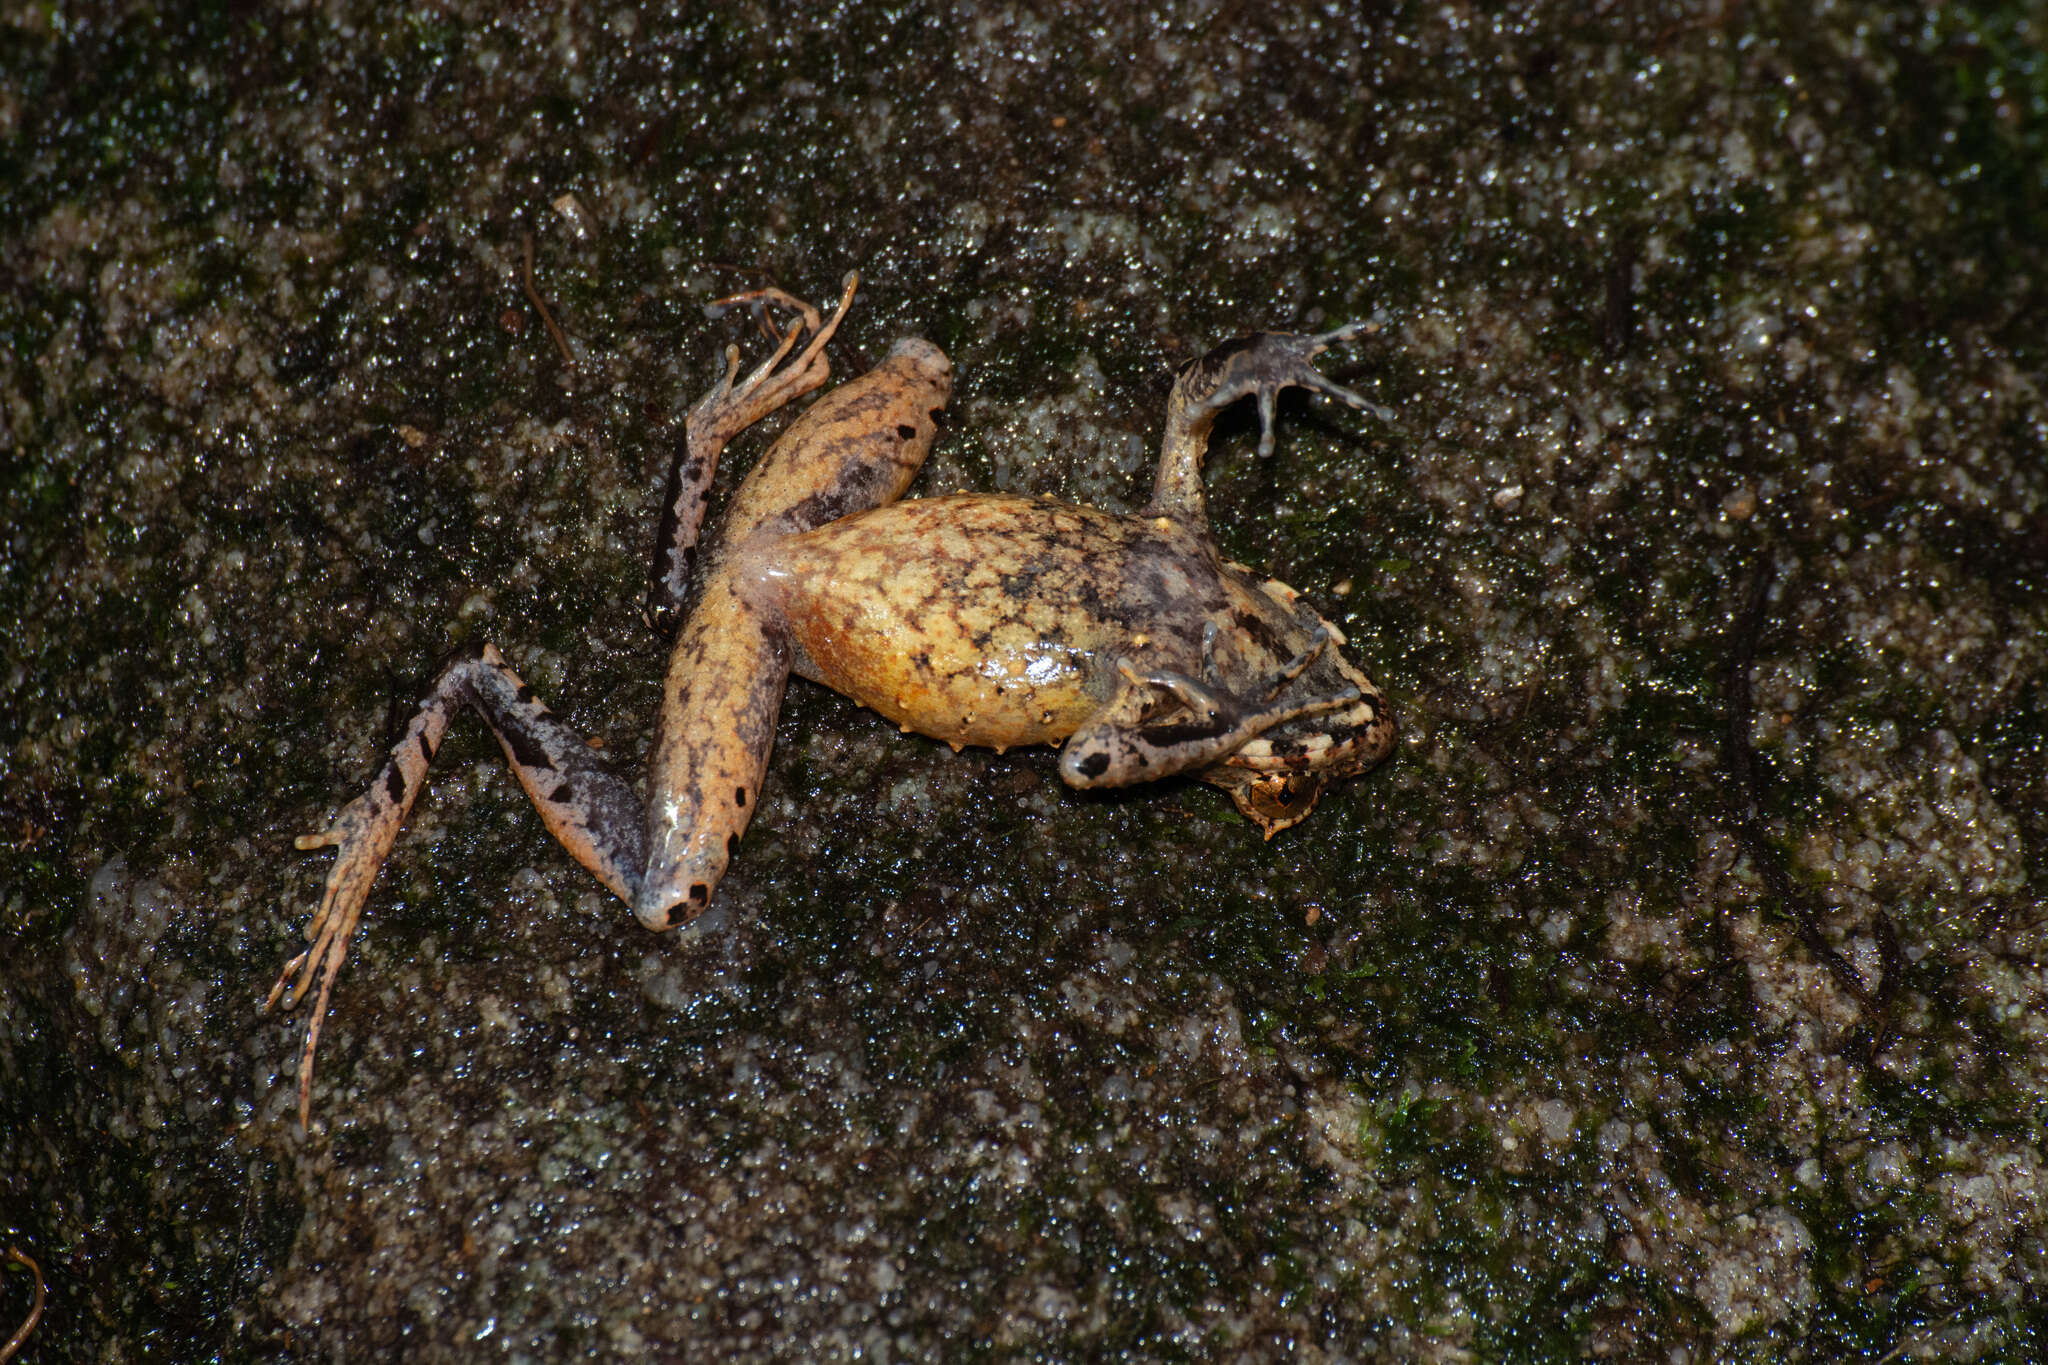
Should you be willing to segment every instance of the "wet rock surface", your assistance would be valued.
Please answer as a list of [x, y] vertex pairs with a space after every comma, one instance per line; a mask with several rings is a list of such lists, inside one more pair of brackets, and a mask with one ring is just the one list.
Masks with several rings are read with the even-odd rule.
[[[1106, 19], [1024, 8], [661, 11], [337, 6], [224, 16], [6, 9], [0, 52], [0, 564], [0, 1237], [41, 1263], [51, 1300], [25, 1359], [606, 1359], [2033, 1360], [2042, 1330], [2048, 798], [2048, 445], [2044, 34], [2004, 11], [1744, 7], [1587, 19], [1573, 5], [1277, 20], [1250, 6]], [[629, 756], [649, 743], [663, 651], [637, 616], [665, 460], [724, 343], [759, 340], [700, 304], [765, 280], [822, 301], [849, 267], [866, 281], [833, 357], [850, 374], [915, 332], [953, 355], [959, 392], [918, 494], [994, 486], [1130, 508], [1144, 500], [1172, 366], [1233, 334], [1380, 317], [1376, 338], [1328, 367], [1398, 420], [1286, 402], [1275, 457], [1257, 460], [1250, 413], [1226, 421], [1209, 469], [1210, 511], [1229, 552], [1292, 583], [1344, 629], [1405, 727], [1397, 755], [1271, 843], [1194, 784], [1077, 796], [1045, 752], [954, 753], [795, 683], [757, 817], [703, 930], [652, 937], [549, 841], [479, 723], [459, 725], [389, 866], [336, 994], [306, 1135], [294, 1121], [300, 1019], [255, 1015], [316, 899], [327, 856], [292, 850], [368, 780], [417, 685], [449, 647], [489, 638], [568, 720]], [[29, 1276], [0, 1268], [0, 1333], [27, 1314]]]

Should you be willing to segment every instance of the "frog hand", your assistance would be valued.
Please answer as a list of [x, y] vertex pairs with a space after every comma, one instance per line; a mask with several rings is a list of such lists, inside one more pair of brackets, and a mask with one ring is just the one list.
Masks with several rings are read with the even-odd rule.
[[1394, 413], [1323, 377], [1310, 362], [1329, 347], [1377, 329], [1377, 322], [1360, 321], [1320, 334], [1261, 332], [1232, 340], [1181, 366], [1169, 395], [1166, 426], [1148, 515], [1165, 515], [1198, 528], [1207, 525], [1200, 472], [1216, 417], [1227, 407], [1245, 397], [1255, 397], [1261, 419], [1260, 456], [1270, 456], [1274, 448], [1274, 423], [1278, 393], [1292, 386], [1310, 390], [1392, 422]]
[[1265, 840], [1307, 818], [1330, 780], [1327, 774], [1310, 771], [1262, 773], [1220, 764], [1202, 773], [1202, 780], [1223, 789], [1244, 816], [1259, 827]]
[[[1292, 760], [1266, 737], [1254, 737], [1199, 774], [1202, 780], [1226, 790], [1241, 813], [1260, 828], [1265, 840], [1303, 820], [1311, 813], [1334, 771], [1343, 771], [1331, 764], [1333, 739], [1319, 728], [1319, 732], [1295, 743]], [[1362, 704], [1373, 718], [1379, 715], [1377, 701], [1367, 702], [1363, 688], [1353, 684], [1319, 700], [1290, 708], [1275, 705], [1280, 692], [1311, 666], [1340, 635], [1325, 621], [1313, 633], [1308, 647], [1273, 674], [1267, 690], [1268, 709], [1287, 712], [1282, 719], [1326, 715]], [[1289, 767], [1290, 762], [1303, 762], [1314, 766], [1302, 768]]]
[[1141, 674], [1125, 659], [1117, 663], [1122, 682], [1108, 703], [1073, 733], [1061, 751], [1060, 770], [1063, 780], [1077, 788], [1120, 786], [1210, 767], [1224, 760], [1265, 731], [1289, 721], [1338, 709], [1359, 700], [1360, 691], [1349, 686], [1333, 694], [1291, 699], [1281, 694], [1328, 645], [1328, 635], [1319, 632], [1305, 651], [1258, 686], [1235, 694], [1213, 677], [1201, 681], [1167, 669]]
[[[1222, 760], [1198, 773], [1200, 779], [1227, 791], [1242, 814], [1259, 826], [1267, 839], [1306, 818], [1329, 782], [1363, 771], [1384, 758], [1391, 749], [1395, 728], [1380, 691], [1339, 652], [1330, 648], [1330, 660], [1343, 683], [1323, 705], [1302, 713], [1316, 717], [1310, 726], [1272, 730], [1248, 741]], [[1319, 617], [1309, 648], [1274, 675], [1283, 685], [1299, 675], [1331, 644], [1343, 644], [1343, 637], [1331, 623]], [[1283, 585], [1267, 584], [1267, 591], [1291, 597]]]
[[1190, 417], [1212, 416], [1247, 395], [1256, 398], [1262, 428], [1257, 452], [1262, 458], [1273, 454], [1277, 395], [1288, 387], [1298, 387], [1328, 397], [1392, 423], [1392, 411], [1326, 379], [1310, 362], [1332, 346], [1376, 330], [1378, 323], [1358, 321], [1321, 334], [1257, 333], [1223, 345], [1184, 368], [1179, 384], [1186, 386]]

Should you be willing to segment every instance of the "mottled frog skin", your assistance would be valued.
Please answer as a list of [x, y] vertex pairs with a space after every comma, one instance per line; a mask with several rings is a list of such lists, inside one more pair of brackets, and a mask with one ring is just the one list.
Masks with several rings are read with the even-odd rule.
[[658, 624], [679, 618], [644, 798], [603, 754], [547, 711], [488, 642], [449, 660], [372, 786], [300, 848], [338, 847], [304, 952], [285, 968], [267, 1004], [319, 987], [300, 1069], [300, 1122], [308, 1119], [313, 1056], [336, 974], [375, 877], [417, 796], [451, 717], [466, 704], [483, 714], [551, 833], [651, 930], [687, 923], [706, 910], [756, 805], [787, 680], [792, 672], [841, 692], [902, 726], [961, 747], [1061, 744], [1060, 777], [1078, 789], [1188, 775], [1221, 787], [1268, 836], [1303, 819], [1328, 781], [1361, 772], [1387, 754], [1395, 731], [1380, 691], [1342, 654], [1343, 636], [1285, 586], [1222, 559], [1209, 532], [1199, 474], [1216, 414], [1245, 396], [1257, 399], [1268, 454], [1276, 394], [1294, 385], [1367, 409], [1365, 400], [1323, 379], [1310, 360], [1362, 326], [1311, 336], [1263, 332], [1231, 342], [1180, 368], [1169, 398], [1166, 430], [1151, 502], [1135, 517], [1045, 499], [981, 493], [898, 501], [928, 453], [952, 385], [949, 360], [925, 340], [899, 340], [879, 367], [821, 396], [768, 451], [735, 492], [718, 534], [699, 551], [698, 532], [720, 452], [743, 429], [827, 381], [825, 347], [854, 296], [853, 276], [830, 318], [776, 290], [731, 299], [795, 313], [774, 354], [742, 379], [731, 347], [723, 379], [688, 412], [685, 445], [672, 470], [649, 607]]

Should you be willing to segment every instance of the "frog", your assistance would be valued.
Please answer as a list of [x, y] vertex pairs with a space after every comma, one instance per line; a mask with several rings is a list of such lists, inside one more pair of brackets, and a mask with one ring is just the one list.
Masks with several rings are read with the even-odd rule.
[[625, 769], [546, 707], [487, 639], [451, 654], [368, 788], [298, 849], [336, 849], [305, 938], [263, 1003], [294, 1009], [313, 994], [298, 1078], [300, 1126], [310, 1124], [313, 1063], [336, 980], [371, 893], [453, 718], [466, 707], [482, 715], [550, 834], [650, 931], [674, 930], [704, 916], [760, 802], [779, 713], [791, 675], [831, 688], [901, 727], [954, 748], [1057, 745], [1060, 780], [1082, 792], [1183, 776], [1217, 786], [1267, 839], [1303, 821], [1329, 783], [1364, 772], [1391, 752], [1395, 723], [1384, 694], [1346, 654], [1346, 636], [1289, 586], [1224, 557], [1209, 528], [1201, 472], [1218, 415], [1244, 398], [1257, 403], [1260, 456], [1273, 454], [1277, 395], [1294, 387], [1385, 418], [1392, 414], [1320, 374], [1314, 358], [1373, 329], [1357, 322], [1319, 333], [1257, 332], [1220, 345], [1176, 369], [1150, 499], [1131, 516], [1043, 497], [981, 492], [904, 498], [933, 445], [953, 385], [950, 359], [928, 340], [904, 337], [870, 370], [823, 393], [786, 427], [730, 495], [719, 525], [702, 535], [719, 457], [739, 434], [829, 382], [827, 350], [856, 294], [858, 275], [848, 274], [830, 316], [777, 288], [751, 289], [712, 308], [752, 307], [774, 349], [743, 377], [738, 345], [726, 347], [721, 377], [688, 409], [668, 480], [647, 600], [647, 618], [672, 639], [642, 795]]

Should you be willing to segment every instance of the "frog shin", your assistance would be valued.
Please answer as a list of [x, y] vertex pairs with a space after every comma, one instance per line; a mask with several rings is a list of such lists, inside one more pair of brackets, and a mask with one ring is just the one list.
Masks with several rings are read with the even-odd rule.
[[[674, 634], [697, 561], [699, 534], [721, 453], [731, 440], [763, 417], [825, 384], [831, 372], [824, 348], [836, 331], [858, 286], [857, 274], [845, 276], [843, 297], [829, 319], [822, 319], [816, 309], [778, 289], [760, 289], [728, 297], [706, 307], [713, 318], [735, 305], [750, 304], [765, 329], [774, 334], [766, 309], [769, 303], [798, 313], [798, 321], [779, 334], [776, 351], [741, 380], [738, 347], [728, 346], [722, 379], [690, 408], [685, 423], [685, 444], [670, 467], [644, 614], [649, 623], [664, 637]], [[806, 334], [812, 339], [786, 367], [783, 362]]]
[[518, 779], [550, 830], [573, 856], [623, 899], [634, 896], [644, 858], [644, 836], [637, 799], [630, 785], [581, 736], [549, 712], [490, 643], [478, 643], [445, 659], [425, 700], [367, 790], [347, 805], [325, 831], [297, 839], [300, 850], [334, 846], [338, 853], [324, 883], [322, 901], [306, 933], [312, 945], [288, 964], [265, 1001], [266, 1011], [282, 1000], [292, 1008], [318, 983], [300, 1068], [300, 1116], [302, 1127], [309, 1119], [311, 1078], [322, 1023], [339, 969], [378, 873], [425, 782], [428, 770], [453, 715], [465, 706], [477, 710], [493, 729]]

